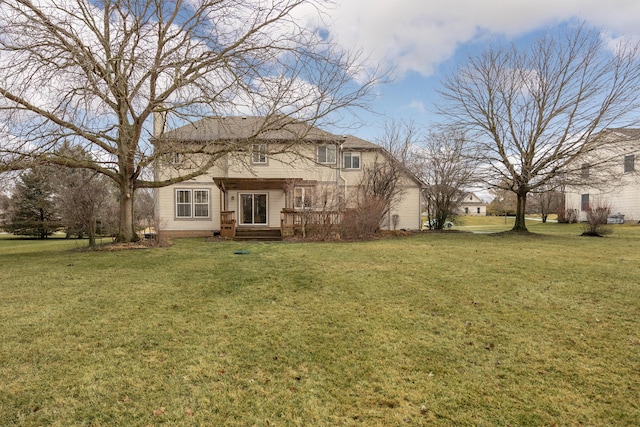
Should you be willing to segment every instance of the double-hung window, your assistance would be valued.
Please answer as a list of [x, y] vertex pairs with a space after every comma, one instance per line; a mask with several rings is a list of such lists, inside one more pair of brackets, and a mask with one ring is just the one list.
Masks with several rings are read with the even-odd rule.
[[176, 189], [176, 218], [209, 218], [210, 202], [210, 195], [208, 189]]
[[311, 195], [306, 191], [304, 187], [294, 187], [294, 207], [297, 209], [302, 209], [311, 207]]
[[346, 169], [360, 169], [360, 153], [352, 152], [345, 152], [343, 156], [343, 168]]
[[267, 144], [262, 143], [258, 144], [252, 144], [252, 164], [267, 164]]
[[336, 164], [336, 145], [324, 145], [317, 148], [317, 159], [318, 163], [329, 164]]

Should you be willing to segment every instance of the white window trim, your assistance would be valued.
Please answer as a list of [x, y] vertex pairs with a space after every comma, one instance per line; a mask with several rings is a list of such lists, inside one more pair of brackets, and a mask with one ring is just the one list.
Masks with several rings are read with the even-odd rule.
[[[343, 169], [346, 170], [360, 170], [362, 166], [362, 157], [360, 152], [348, 151], [344, 152], [343, 153], [342, 159], [343, 163]], [[348, 168], [345, 164], [345, 160], [347, 156], [348, 155], [349, 155], [350, 161], [350, 165]], [[353, 167], [353, 159], [355, 156], [358, 160], [358, 167]]]
[[[307, 189], [304, 187], [295, 187], [294, 190], [294, 202], [293, 200], [294, 209], [301, 210], [310, 209], [312, 205], [311, 195], [307, 195]], [[296, 204], [296, 198], [297, 200], [296, 194], [297, 190], [301, 192], [301, 198], [300, 196], [301, 203], [300, 205]]]
[[[211, 193], [210, 189], [192, 188], [176, 188], [174, 192], [175, 218], [181, 220], [186, 219], [205, 220], [211, 218]], [[204, 192], [207, 196], [207, 203], [196, 203], [196, 199], [195, 192]], [[178, 205], [190, 205], [190, 215], [179, 215]], [[196, 206], [201, 206], [206, 204], [207, 208], [207, 215], [205, 216], [196, 215]], [[179, 203], [179, 192], [188, 192], [189, 196], [189, 203]]]
[[[337, 156], [337, 150], [335, 145], [322, 145], [318, 147], [317, 146], [316, 155], [316, 156], [318, 163], [325, 164], [336, 164]], [[325, 150], [325, 161], [320, 160], [320, 152], [321, 148]], [[333, 152], [333, 159], [331, 160], [327, 160], [327, 159], [329, 152]]]
[[[238, 223], [239, 225], [252, 226], [269, 226], [269, 192], [238, 192], [237, 195], [237, 203]], [[254, 223], [256, 222], [247, 223], [243, 222], [242, 211], [242, 195], [251, 195], [252, 197], [256, 195], [262, 195], [266, 196], [265, 203], [266, 214], [265, 217], [266, 223]]]
[[[267, 143], [254, 143], [252, 145], [251, 160], [252, 164], [260, 165], [264, 165], [268, 164], [267, 149]], [[258, 160], [256, 160], [256, 156], [258, 156]]]

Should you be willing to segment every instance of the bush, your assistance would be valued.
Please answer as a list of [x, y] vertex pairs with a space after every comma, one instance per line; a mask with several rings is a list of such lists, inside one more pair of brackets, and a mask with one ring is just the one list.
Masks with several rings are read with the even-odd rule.
[[381, 199], [372, 197], [368, 197], [359, 202], [355, 208], [347, 209], [344, 214], [340, 227], [340, 238], [350, 240], [359, 240], [370, 239], [379, 230], [381, 220], [388, 208], [387, 203]]
[[584, 230], [582, 235], [593, 236], [602, 236], [611, 233], [611, 229], [607, 225], [607, 219], [611, 212], [610, 206], [606, 205], [598, 205], [597, 207], [586, 209], [586, 221]]
[[578, 213], [577, 209], [559, 209], [557, 213], [558, 217], [558, 223], [577, 223], [578, 221]]

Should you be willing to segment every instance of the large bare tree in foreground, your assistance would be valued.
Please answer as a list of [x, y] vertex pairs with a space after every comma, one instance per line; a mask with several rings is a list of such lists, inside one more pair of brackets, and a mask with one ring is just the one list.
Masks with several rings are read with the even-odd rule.
[[[151, 146], [150, 141], [154, 112], [179, 125], [208, 115], [251, 114], [265, 116], [263, 127], [254, 130], [256, 136], [266, 129], [282, 126], [293, 118], [313, 123], [328, 119], [340, 108], [359, 106], [375, 80], [352, 54], [342, 51], [316, 27], [307, 24], [310, 16], [322, 17], [323, 0], [208, 0], [192, 1], [126, 0], [8, 0], [0, 2], [0, 120], [0, 171], [28, 167], [32, 162], [58, 164], [73, 168], [91, 169], [112, 179], [119, 187], [120, 219], [118, 241], [135, 241], [133, 202], [136, 189], [165, 186], [203, 174], [225, 153], [247, 150], [252, 140], [210, 146], [205, 144]], [[148, 172], [153, 163], [174, 152], [199, 154], [201, 160], [196, 167], [164, 180], [154, 180]], [[60, 158], [55, 150], [64, 143], [79, 146], [93, 155], [92, 160]]]
[[566, 29], [558, 34], [547, 34], [525, 48], [492, 46], [479, 56], [469, 58], [468, 63], [444, 80], [441, 92], [443, 102], [437, 107], [448, 120], [465, 130], [474, 144], [483, 168], [478, 170], [489, 185], [514, 192], [517, 197], [516, 221], [512, 231], [527, 231], [524, 220], [527, 195], [532, 191], [559, 182], [569, 186], [571, 178], [579, 178], [580, 160], [588, 156], [590, 152], [608, 143], [613, 148], [620, 142], [610, 138], [597, 138], [600, 132], [609, 127], [631, 125], [638, 119], [640, 79], [639, 45], [606, 43], [598, 32], [583, 25]]

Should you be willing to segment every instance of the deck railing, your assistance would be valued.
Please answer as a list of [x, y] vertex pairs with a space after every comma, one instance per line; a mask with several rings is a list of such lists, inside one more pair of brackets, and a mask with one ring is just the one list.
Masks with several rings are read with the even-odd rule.
[[311, 232], [323, 231], [327, 232], [335, 226], [339, 225], [342, 220], [342, 212], [334, 211], [318, 211], [304, 210], [300, 211], [288, 209], [284, 209], [281, 213], [281, 233], [283, 237], [289, 237], [298, 234], [305, 234]]
[[220, 213], [221, 217], [221, 228], [220, 233], [222, 237], [232, 238], [235, 237], [236, 223], [235, 215], [235, 211], [223, 211]]

